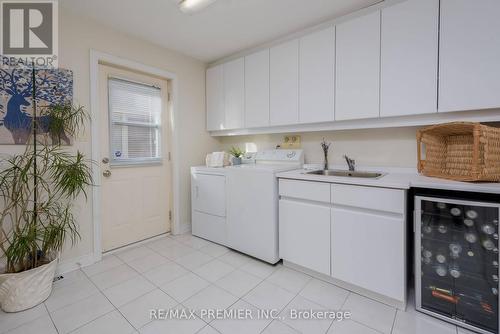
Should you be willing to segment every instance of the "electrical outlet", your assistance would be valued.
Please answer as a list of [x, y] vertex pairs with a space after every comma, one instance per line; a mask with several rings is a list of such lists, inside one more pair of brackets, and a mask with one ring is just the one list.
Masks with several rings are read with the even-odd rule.
[[301, 146], [301, 136], [299, 135], [288, 135], [283, 137], [283, 143], [281, 144], [281, 148], [288, 149], [299, 149]]

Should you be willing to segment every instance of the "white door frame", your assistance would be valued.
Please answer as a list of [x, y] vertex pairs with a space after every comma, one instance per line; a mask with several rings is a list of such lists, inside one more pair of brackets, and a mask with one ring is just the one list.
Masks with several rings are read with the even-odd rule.
[[[170, 136], [172, 141], [170, 147], [172, 162], [172, 170], [173, 218], [170, 226], [172, 234], [176, 234], [180, 229], [180, 209], [179, 196], [180, 190], [178, 156], [178, 132], [174, 125], [179, 121], [178, 100], [178, 79], [176, 74], [171, 72], [160, 69], [91, 49], [90, 52], [90, 97], [91, 119], [91, 156], [93, 161], [100, 161], [101, 157], [100, 136], [99, 99], [99, 64], [104, 64], [117, 66], [144, 73], [157, 76], [170, 81], [171, 87], [172, 105], [169, 124], [170, 128]], [[92, 215], [93, 227], [93, 258], [95, 262], [100, 261], [102, 257], [102, 229], [100, 201], [101, 199], [101, 190], [99, 186], [94, 186], [92, 190], [92, 203], [93, 211]], [[93, 164], [92, 171], [95, 185], [101, 185], [101, 169], [99, 164]]]

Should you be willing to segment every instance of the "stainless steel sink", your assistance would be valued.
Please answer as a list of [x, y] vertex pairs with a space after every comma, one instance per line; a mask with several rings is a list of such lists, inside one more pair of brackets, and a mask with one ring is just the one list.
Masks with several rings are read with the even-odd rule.
[[304, 174], [319, 175], [328, 176], [347, 177], [368, 178], [372, 178], [377, 179], [385, 175], [383, 173], [373, 172], [356, 171], [336, 170], [317, 170], [315, 171], [307, 172]]

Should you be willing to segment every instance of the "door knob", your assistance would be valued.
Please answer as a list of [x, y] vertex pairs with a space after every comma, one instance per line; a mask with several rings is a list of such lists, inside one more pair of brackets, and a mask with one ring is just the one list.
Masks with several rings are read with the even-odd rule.
[[105, 177], [109, 177], [111, 176], [111, 172], [110, 170], [107, 170], [103, 171], [103, 176]]

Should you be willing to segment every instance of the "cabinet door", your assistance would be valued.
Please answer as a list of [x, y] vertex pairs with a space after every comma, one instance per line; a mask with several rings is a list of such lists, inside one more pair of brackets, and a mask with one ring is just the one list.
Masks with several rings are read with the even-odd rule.
[[401, 301], [404, 300], [406, 283], [405, 278], [405, 238], [404, 219], [339, 208], [332, 208], [331, 246], [332, 262], [332, 277]]
[[223, 130], [225, 125], [224, 91], [224, 76], [223, 65], [219, 65], [206, 70], [206, 100], [207, 122], [207, 130], [211, 131], [214, 130]]
[[334, 117], [334, 71], [335, 43], [334, 26], [325, 30], [319, 31], [301, 38], [300, 41], [300, 55], [299, 59], [300, 65], [299, 76], [300, 80], [299, 85], [299, 123], [310, 123], [328, 121], [333, 121]]
[[244, 127], [244, 105], [245, 107], [244, 98], [244, 58], [241, 58], [224, 64], [224, 90], [225, 112], [225, 129], [239, 129]]
[[264, 127], [269, 125], [269, 50], [267, 49], [245, 57], [245, 125], [247, 128], [258, 127]]
[[294, 124], [298, 122], [298, 109], [299, 51], [299, 44], [298, 40], [293, 40], [274, 47], [270, 49], [270, 121], [271, 125], [281, 125]]
[[330, 207], [288, 200], [280, 200], [279, 205], [279, 245], [280, 257], [285, 260], [293, 263], [330, 276]]
[[500, 20], [499, 16], [500, 10], [500, 0], [483, 0], [479, 1], [463, 0], [441, 0], [440, 20], [439, 99], [439, 112], [493, 108], [500, 107]]
[[226, 216], [226, 184], [224, 176], [203, 174], [196, 173], [192, 175], [191, 183], [192, 185], [192, 209], [204, 213], [224, 217]]
[[410, 0], [382, 9], [381, 52], [381, 106], [380, 113], [382, 117], [393, 116], [413, 115], [437, 112], [438, 38], [439, 0]]
[[373, 13], [339, 24], [336, 29], [336, 95], [335, 120], [343, 120], [379, 117], [379, 89], [380, 67], [380, 11]]

